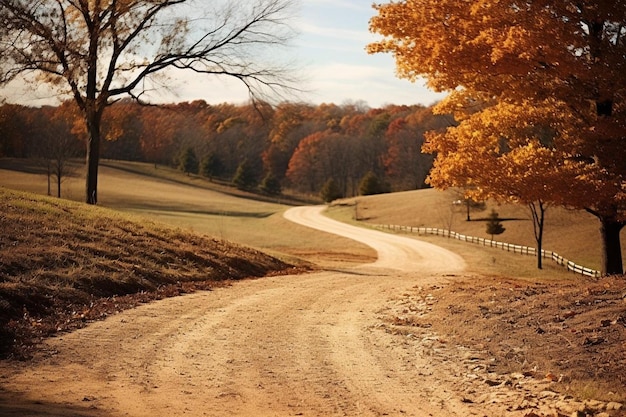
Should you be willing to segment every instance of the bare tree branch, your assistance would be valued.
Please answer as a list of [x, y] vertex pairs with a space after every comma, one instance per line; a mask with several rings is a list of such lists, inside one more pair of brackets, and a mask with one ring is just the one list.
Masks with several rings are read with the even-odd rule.
[[[20, 77], [33, 74], [62, 93], [70, 92], [84, 115], [89, 132], [88, 151], [87, 202], [96, 203], [97, 171], [101, 116], [106, 106], [123, 96], [139, 99], [146, 91], [146, 82], [156, 75], [163, 75], [167, 69], [189, 71], [202, 76], [230, 77], [239, 80], [247, 89], [252, 100], [265, 100], [298, 91], [296, 79], [288, 68], [276, 63], [276, 48], [283, 47], [294, 34], [287, 21], [294, 3], [290, 0], [266, 0], [210, 2], [187, 0], [105, 0], [101, 1], [75, 0], [0, 0], [0, 53], [3, 59], [0, 63], [0, 85]], [[197, 16], [198, 10], [206, 10], [203, 16]]]

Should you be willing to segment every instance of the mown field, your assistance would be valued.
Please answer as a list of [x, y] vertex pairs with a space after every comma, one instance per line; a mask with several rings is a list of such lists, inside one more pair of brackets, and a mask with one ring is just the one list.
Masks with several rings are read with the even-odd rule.
[[[530, 209], [524, 205], [502, 204], [489, 200], [483, 209], [470, 211], [470, 221], [466, 221], [467, 213], [464, 205], [453, 204], [459, 197], [455, 191], [449, 190], [444, 192], [432, 189], [354, 198], [339, 202], [330, 208], [332, 215], [344, 221], [353, 221], [357, 215], [361, 223], [381, 225], [395, 225], [431, 227], [454, 231], [465, 235], [491, 239], [486, 230], [487, 218], [493, 209], [497, 212], [506, 231], [502, 234], [494, 236], [493, 240], [532, 247], [537, 247], [534, 235]], [[600, 223], [594, 216], [586, 212], [559, 207], [549, 207], [546, 212], [543, 243], [543, 248], [557, 253], [574, 262], [589, 268], [600, 269], [601, 263], [601, 254]], [[468, 244], [443, 238], [423, 236], [421, 237], [445, 246], [465, 248]], [[503, 255], [489, 249], [496, 261]], [[482, 250], [474, 245], [470, 245], [471, 251]], [[546, 260], [545, 266], [550, 267], [550, 261]], [[531, 267], [536, 266], [531, 262]]]

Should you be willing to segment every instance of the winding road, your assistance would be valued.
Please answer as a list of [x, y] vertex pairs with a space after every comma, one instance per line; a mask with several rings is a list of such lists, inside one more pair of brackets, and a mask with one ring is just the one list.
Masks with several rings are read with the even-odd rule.
[[323, 207], [297, 207], [285, 212], [286, 219], [302, 225], [357, 240], [374, 248], [379, 254], [376, 262], [354, 268], [301, 275], [273, 277], [237, 283], [230, 287], [163, 300], [121, 313], [77, 331], [48, 341], [45, 348], [54, 354], [32, 366], [19, 366], [12, 370], [1, 370], [2, 386], [11, 388], [4, 394], [10, 401], [0, 406], [2, 416], [341, 416], [451, 416], [468, 414], [461, 397], [453, 395], [428, 358], [394, 336], [379, 328], [381, 309], [408, 288], [435, 284], [450, 279], [446, 275], [461, 272], [465, 263], [457, 255], [428, 243], [336, 222], [322, 215]]
[[369, 266], [381, 268], [387, 268], [404, 271], [419, 271], [424, 273], [435, 272], [457, 272], [463, 270], [465, 264], [461, 257], [441, 247], [425, 242], [400, 236], [353, 226], [328, 218], [322, 214], [326, 206], [307, 206], [305, 207], [295, 207], [285, 211], [284, 218], [304, 226], [352, 239], [369, 246], [377, 251], [377, 261]]

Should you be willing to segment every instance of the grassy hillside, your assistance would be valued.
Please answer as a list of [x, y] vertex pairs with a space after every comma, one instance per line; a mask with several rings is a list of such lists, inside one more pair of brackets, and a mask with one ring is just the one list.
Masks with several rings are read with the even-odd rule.
[[[100, 204], [105, 208], [13, 191], [1, 187], [46, 194], [46, 179], [39, 168], [24, 161], [0, 159], [0, 350], [0, 354], [28, 355], [28, 343], [34, 338], [73, 328], [143, 302], [191, 291], [210, 288], [233, 279], [294, 271], [292, 265], [312, 264], [330, 268], [374, 260], [373, 250], [353, 241], [299, 226], [284, 220], [282, 213], [289, 205], [298, 203], [292, 199], [262, 199], [225, 186], [148, 164], [105, 162], [100, 171]], [[528, 365], [573, 377], [572, 389], [596, 399], [602, 390], [623, 399], [623, 379], [615, 376], [625, 375], [623, 318], [624, 280], [620, 277], [587, 280], [547, 261], [543, 271], [536, 270], [535, 259], [440, 237], [419, 237], [462, 254], [468, 265], [468, 272], [457, 284], [422, 289], [437, 299], [431, 330], [462, 346], [480, 343], [501, 363], [512, 367]], [[472, 212], [468, 222], [463, 207], [451, 203], [460, 197], [452, 192], [422, 190], [341, 200], [328, 209], [331, 216], [348, 222], [436, 227], [487, 238], [485, 219], [493, 208], [498, 212], [507, 231], [496, 239], [507, 242], [535, 246], [528, 208], [489, 202], [484, 210]], [[600, 267], [600, 243], [597, 219], [584, 212], [550, 208], [547, 213], [544, 247], [590, 268]], [[62, 185], [66, 197], [82, 201], [83, 180], [78, 172]], [[401, 312], [391, 318], [393, 326], [414, 334], [419, 329], [394, 322]], [[520, 348], [511, 361], [511, 347]], [[421, 302], [423, 295], [415, 294], [414, 302]]]
[[[134, 213], [192, 231], [251, 246], [276, 254], [313, 257], [320, 262], [348, 259], [358, 261], [374, 256], [368, 248], [316, 232], [307, 233], [308, 242], [298, 238], [301, 229], [282, 220], [282, 211], [289, 205], [316, 202], [299, 200], [293, 197], [263, 198], [197, 177], [184, 175], [175, 170], [150, 164], [115, 161], [104, 161], [100, 171], [100, 205]], [[506, 231], [496, 239], [506, 242], [536, 247], [529, 210], [526, 206], [504, 205], [488, 202], [484, 210], [471, 212], [471, 221], [466, 221], [465, 207], [451, 204], [460, 197], [452, 191], [443, 192], [431, 189], [370, 196], [342, 201], [331, 209], [331, 216], [352, 222], [356, 213], [361, 221], [368, 223], [439, 227], [474, 236], [487, 237], [485, 219], [493, 208], [498, 212]], [[601, 258], [599, 224], [596, 218], [585, 212], [554, 207], [547, 210], [544, 247], [586, 267], [599, 269]], [[46, 181], [41, 169], [27, 161], [0, 159], [0, 186], [29, 191], [42, 194], [46, 192]], [[75, 176], [63, 183], [65, 197], [82, 201], [83, 188], [82, 167], [77, 167]], [[436, 243], [467, 250], [467, 244], [458, 245], [440, 238], [433, 238]], [[532, 259], [524, 258], [523, 262], [531, 272], [535, 267]], [[324, 252], [315, 251], [316, 243], [323, 243]], [[484, 259], [493, 259], [489, 250], [483, 254]], [[469, 255], [475, 256], [478, 249], [473, 246]], [[499, 273], [489, 265], [489, 272]]]
[[[483, 210], [472, 211], [470, 215], [471, 221], [466, 221], [466, 208], [452, 203], [460, 197], [453, 191], [442, 191], [429, 189], [362, 197], [340, 201], [332, 210], [335, 217], [352, 222], [356, 214], [361, 222], [373, 224], [390, 224], [412, 226], [424, 226], [445, 229], [472, 236], [490, 238], [486, 231], [486, 220], [492, 209], [498, 213], [506, 230], [503, 234], [493, 237], [497, 240], [515, 244], [536, 247], [530, 211], [526, 206], [488, 202]], [[570, 210], [558, 207], [550, 207], [546, 212], [544, 239], [544, 249], [553, 251], [577, 263], [590, 268], [600, 269], [601, 245], [598, 220], [588, 212]], [[448, 239], [439, 238], [434, 241], [442, 243]]]
[[[104, 208], [90, 207], [77, 203], [0, 188], [0, 325], [4, 332], [0, 338], [0, 350], [6, 354], [11, 351], [14, 338], [18, 343], [27, 343], [31, 331], [44, 335], [112, 312], [126, 304], [211, 286], [229, 280], [293, 271], [291, 265], [258, 251], [221, 240], [161, 225], [142, 218], [129, 216]], [[141, 293], [140, 299], [123, 301], [120, 296]]]
[[[198, 233], [256, 248], [294, 262], [301, 258], [324, 265], [334, 265], [338, 262], [360, 262], [373, 260], [374, 253], [370, 248], [347, 239], [333, 236], [296, 225], [283, 219], [282, 212], [291, 205], [296, 204], [299, 200], [292, 198], [269, 199], [241, 191], [197, 177], [184, 175], [179, 171], [151, 164], [116, 161], [105, 161], [100, 169], [99, 194], [99, 205], [177, 227], [189, 232]], [[46, 178], [41, 169], [29, 161], [6, 159], [0, 159], [0, 186], [40, 194], [46, 194]], [[78, 166], [75, 175], [63, 183], [63, 191], [66, 198], [81, 201], [84, 188], [82, 167]]]

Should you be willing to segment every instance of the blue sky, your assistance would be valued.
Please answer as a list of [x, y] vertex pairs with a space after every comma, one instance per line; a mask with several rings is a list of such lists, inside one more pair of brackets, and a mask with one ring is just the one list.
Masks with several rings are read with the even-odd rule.
[[423, 83], [414, 83], [395, 77], [395, 64], [391, 55], [384, 54], [368, 55], [365, 51], [365, 46], [378, 38], [368, 31], [368, 22], [375, 12], [371, 6], [372, 0], [301, 0], [301, 20], [295, 25], [301, 34], [295, 41], [300, 59], [309, 70], [311, 94], [309, 100], [315, 102], [331, 102], [339, 104], [345, 101], [363, 100], [373, 107], [377, 107], [387, 104], [431, 104], [442, 97], [425, 88]]
[[[395, 77], [395, 64], [392, 56], [387, 54], [368, 55], [365, 50], [367, 44], [378, 39], [368, 31], [369, 20], [375, 13], [371, 0], [300, 0], [296, 12], [296, 18], [290, 23], [299, 32], [287, 51], [299, 67], [303, 80], [302, 88], [308, 92], [298, 96], [297, 100], [316, 104], [323, 103], [342, 104], [348, 102], [364, 101], [371, 107], [380, 107], [386, 104], [432, 104], [444, 97], [427, 89], [423, 83], [415, 83]], [[176, 87], [177, 100], [189, 100], [197, 96], [210, 103], [221, 102], [245, 102], [248, 97], [244, 88], [236, 82], [225, 80], [197, 83], [190, 80]]]
[[[392, 56], [385, 54], [368, 55], [365, 51], [366, 44], [377, 39], [368, 29], [368, 22], [375, 12], [371, 5], [373, 0], [299, 0], [292, 23], [298, 34], [286, 52], [299, 68], [303, 82], [301, 86], [306, 92], [291, 100], [315, 103], [341, 103], [363, 101], [371, 107], [380, 107], [386, 104], [431, 104], [444, 97], [429, 90], [420, 82], [414, 83], [395, 77], [395, 66]], [[230, 102], [239, 104], [248, 100], [247, 92], [239, 83], [223, 79], [206, 80], [194, 74], [182, 74], [178, 72], [168, 81], [169, 91], [164, 90], [152, 97], [153, 101], [170, 102], [203, 99], [210, 103]], [[14, 84], [9, 93], [0, 91], [9, 101], [32, 105], [47, 104], [53, 96], [43, 85], [34, 91], [29, 87]]]

